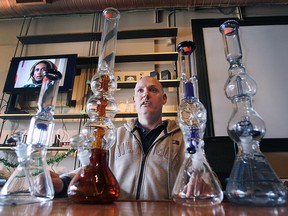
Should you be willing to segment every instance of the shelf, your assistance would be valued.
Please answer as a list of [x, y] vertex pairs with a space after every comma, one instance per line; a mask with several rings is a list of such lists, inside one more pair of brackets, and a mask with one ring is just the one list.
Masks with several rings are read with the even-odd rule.
[[[0, 114], [0, 118], [6, 120], [27, 120], [31, 119], [34, 115], [35, 114]], [[54, 119], [75, 119], [88, 118], [88, 115], [86, 114], [55, 114], [54, 117]], [[130, 113], [118, 112], [114, 118], [128, 118], [137, 117], [137, 113]], [[163, 117], [177, 116], [177, 111], [172, 111], [170, 112], [163, 112]]]
[[[2, 119], [9, 120], [25, 120], [30, 119], [36, 114], [0, 114], [0, 118]], [[79, 114], [55, 114], [54, 117], [54, 119], [78, 119], [82, 118], [87, 117], [87, 115]]]
[[[178, 52], [159, 52], [157, 53], [145, 53], [130, 55], [120, 55], [115, 57], [115, 61], [116, 63], [133, 62], [139, 62], [158, 61], [177, 61], [178, 59]], [[98, 56], [90, 56], [80, 57], [78, 55], [77, 62], [77, 66], [81, 68], [83, 66], [95, 64], [96, 66], [98, 62]]]
[[[175, 80], [177, 79], [173, 80], [159, 80], [163, 87], [179, 87], [179, 80]], [[134, 88], [137, 82], [138, 81], [128, 81], [130, 82], [122, 81], [117, 81], [117, 87], [120, 88]]]
[[[72, 147], [48, 147], [47, 150], [52, 151], [66, 151], [70, 149]], [[16, 146], [8, 146], [10, 145], [5, 146], [5, 144], [1, 144], [0, 148], [0, 152], [2, 150], [10, 150], [15, 151]]]
[[[87, 32], [83, 33], [72, 33], [64, 34], [42, 35], [20, 36], [17, 37], [22, 44], [39, 44], [56, 43], [75, 42], [96, 41], [100, 41], [101, 39], [101, 32]], [[129, 30], [123, 31], [118, 31], [117, 38], [118, 40], [129, 39], [155, 38], [166, 37], [176, 37], [177, 35], [177, 28], [172, 28], [150, 29]]]
[[[4, 114], [0, 114], [0, 119], [9, 120], [26, 120], [32, 118], [35, 114], [36, 113], [31, 113], [27, 114], [19, 113], [18, 115], [17, 111], [14, 113]], [[75, 119], [88, 118], [88, 114], [54, 114], [54, 119]], [[117, 81], [117, 86], [119, 89], [124, 88], [134, 88], [137, 82], [138, 81]], [[174, 79], [172, 80], [159, 80], [162, 85], [164, 88], [169, 87], [179, 87], [179, 80]], [[124, 113], [118, 112], [114, 118], [122, 118], [137, 117], [137, 113]], [[171, 111], [173, 112], [164, 112], [163, 115], [165, 117], [173, 116], [177, 116], [177, 112], [175, 111]]]
[[[130, 113], [118, 112], [115, 117], [116, 118], [133, 118], [137, 117], [138, 112], [137, 114], [137, 112]], [[169, 112], [167, 111], [162, 113], [162, 117], [176, 117], [177, 115], [177, 111], [171, 111]]]

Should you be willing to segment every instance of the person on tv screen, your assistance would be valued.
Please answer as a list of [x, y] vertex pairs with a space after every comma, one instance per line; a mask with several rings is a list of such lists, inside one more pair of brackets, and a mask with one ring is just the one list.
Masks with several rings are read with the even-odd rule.
[[37, 62], [32, 66], [31, 70], [29, 80], [31, 77], [32, 83], [26, 84], [22, 87], [26, 88], [30, 88], [41, 87], [43, 78], [44, 78], [44, 73], [45, 71], [53, 69], [53, 70], [57, 70], [57, 66], [55, 64], [48, 60], [42, 60]]

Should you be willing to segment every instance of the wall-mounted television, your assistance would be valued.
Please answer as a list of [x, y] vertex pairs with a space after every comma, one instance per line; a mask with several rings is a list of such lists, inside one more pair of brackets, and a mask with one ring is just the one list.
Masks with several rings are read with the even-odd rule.
[[[63, 76], [60, 82], [59, 87], [59, 92], [67, 92], [71, 91], [73, 87], [74, 79], [76, 68], [77, 54], [64, 54], [62, 55], [36, 56], [18, 57], [12, 58], [10, 66], [4, 87], [2, 92], [9, 94], [26, 94], [30, 92], [39, 92], [41, 88], [41, 83], [39, 86], [40, 75], [36, 75], [36, 70], [41, 70], [36, 66], [39, 62], [47, 64], [46, 67], [55, 66], [57, 70], [61, 72]], [[47, 65], [48, 62], [51, 65]]]

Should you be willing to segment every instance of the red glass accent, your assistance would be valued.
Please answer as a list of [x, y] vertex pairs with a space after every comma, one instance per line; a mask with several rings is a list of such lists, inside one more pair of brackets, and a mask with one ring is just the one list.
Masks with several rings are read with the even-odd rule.
[[93, 148], [95, 149], [91, 149], [90, 164], [79, 171], [72, 180], [68, 188], [68, 198], [76, 203], [91, 204], [113, 203], [119, 196], [120, 194], [120, 188], [118, 183], [116, 179], [108, 166], [107, 161], [108, 150], [99, 149]]

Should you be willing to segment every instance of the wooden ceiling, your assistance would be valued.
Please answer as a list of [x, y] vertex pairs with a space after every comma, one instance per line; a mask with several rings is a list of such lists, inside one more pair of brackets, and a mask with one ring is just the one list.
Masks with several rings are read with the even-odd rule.
[[13, 18], [27, 16], [47, 15], [56, 14], [83, 13], [98, 12], [103, 10], [108, 7], [113, 7], [119, 10], [149, 9], [174, 8], [181, 8], [216, 7], [254, 6], [265, 5], [288, 5], [288, 0], [108, 0], [110, 1], [102, 0], [0, 0], [0, 18]]

